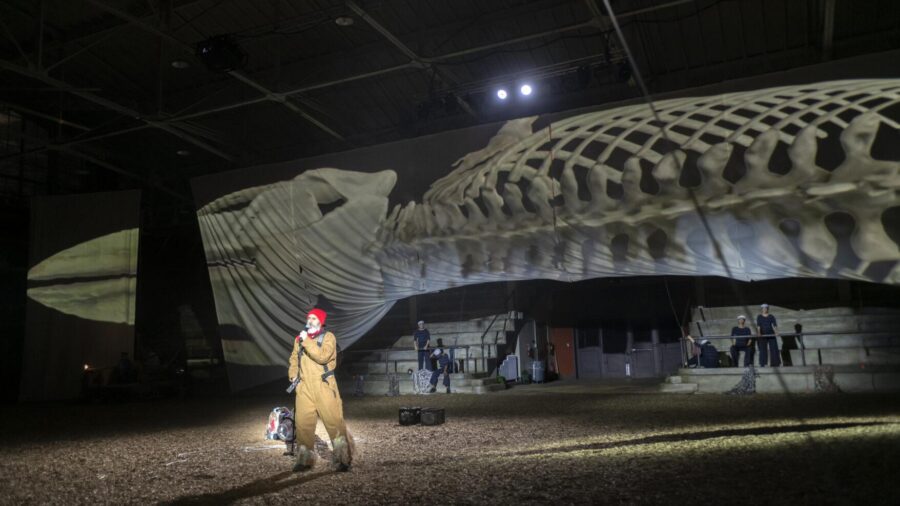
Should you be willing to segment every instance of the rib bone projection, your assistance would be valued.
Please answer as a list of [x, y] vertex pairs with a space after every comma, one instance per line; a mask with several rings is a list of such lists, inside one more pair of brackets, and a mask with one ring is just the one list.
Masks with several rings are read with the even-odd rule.
[[305, 309], [324, 296], [337, 310], [331, 322], [346, 347], [363, 334], [398, 300], [416, 294], [474, 283], [542, 278], [572, 281], [605, 276], [650, 275], [728, 275], [741, 280], [792, 277], [846, 278], [900, 284], [900, 255], [897, 224], [900, 219], [900, 80], [858, 80], [785, 87], [698, 98], [681, 98], [656, 102], [659, 119], [643, 104], [577, 115], [535, 129], [536, 117], [507, 122], [484, 149], [466, 155], [418, 201], [386, 210], [396, 176], [391, 170], [373, 174], [326, 168], [307, 171], [289, 181], [232, 193], [200, 209], [199, 216], [221, 321], [243, 328], [253, 344], [237, 344], [232, 359], [254, 364], [283, 362], [283, 351], [270, 336], [286, 336], [301, 326]]

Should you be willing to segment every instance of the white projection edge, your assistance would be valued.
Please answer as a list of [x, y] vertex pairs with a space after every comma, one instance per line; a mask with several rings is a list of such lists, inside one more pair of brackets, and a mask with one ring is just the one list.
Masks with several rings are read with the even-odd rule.
[[[899, 205], [900, 160], [874, 160], [871, 150], [880, 127], [898, 133], [898, 121], [882, 112], [900, 104], [900, 79], [839, 81], [656, 102], [664, 125], [658, 125], [644, 104], [571, 116], [534, 132], [534, 117], [508, 122], [485, 148], [461, 158], [448, 175], [435, 182], [421, 200], [388, 210], [388, 197], [397, 179], [393, 171], [366, 173], [330, 168], [308, 170], [289, 181], [242, 190], [219, 198], [198, 211], [220, 323], [237, 328], [239, 344], [223, 342], [230, 364], [282, 366], [292, 334], [302, 326], [306, 310], [324, 296], [335, 308], [328, 322], [345, 349], [371, 328], [398, 299], [453, 287], [486, 282], [537, 279], [573, 281], [608, 276], [655, 275], [727, 275], [681, 183], [683, 167], [696, 170], [694, 191], [734, 277], [743, 280], [801, 277], [841, 278], [900, 284], [900, 251], [881, 220], [885, 211]], [[855, 258], [841, 258], [840, 240], [828, 228], [825, 217], [843, 212], [856, 222], [846, 239]], [[845, 159], [830, 172], [816, 165], [819, 142], [839, 142]], [[727, 175], [736, 158], [744, 175]], [[323, 216], [318, 205], [343, 203]], [[677, 145], [665, 143], [662, 128]]]

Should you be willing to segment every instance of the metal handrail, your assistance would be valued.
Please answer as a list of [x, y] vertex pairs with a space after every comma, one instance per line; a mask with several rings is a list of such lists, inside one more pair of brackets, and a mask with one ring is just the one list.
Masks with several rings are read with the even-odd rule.
[[[396, 348], [362, 349], [343, 350], [342, 353], [369, 354], [384, 353], [385, 374], [390, 374], [390, 368], [389, 363], [393, 361], [395, 374], [397, 371], [397, 363], [406, 359], [389, 359], [389, 352], [419, 351], [414, 347], [398, 347]], [[449, 345], [441, 347], [443, 349], [465, 349], [465, 359], [466, 369], [468, 369], [470, 359], [469, 352], [470, 345]], [[430, 347], [433, 349], [438, 347]]]
[[803, 366], [806, 366], [805, 347], [803, 340], [803, 336], [844, 336], [863, 337], [873, 335], [897, 335], [898, 331], [857, 331], [851, 330], [844, 332], [790, 332], [771, 334], [754, 334], [741, 336], [727, 335], [704, 335], [698, 338], [692, 338], [688, 339], [688, 335], [682, 338], [683, 342], [692, 340], [696, 343], [703, 340], [712, 339], [753, 339], [761, 337], [774, 337], [791, 336], [796, 337], [800, 346], [801, 357]]

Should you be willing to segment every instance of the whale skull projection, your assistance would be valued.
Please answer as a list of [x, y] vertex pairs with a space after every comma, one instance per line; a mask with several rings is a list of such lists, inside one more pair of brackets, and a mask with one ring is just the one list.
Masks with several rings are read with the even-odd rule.
[[[872, 151], [879, 136], [900, 138], [900, 80], [853, 80], [655, 102], [658, 118], [643, 104], [575, 115], [536, 130], [534, 117], [507, 122], [485, 148], [457, 160], [449, 174], [432, 184], [421, 200], [389, 209], [388, 197], [397, 179], [393, 171], [365, 173], [329, 168], [304, 171], [292, 180], [243, 190], [219, 198], [198, 210], [220, 324], [241, 327], [242, 339], [223, 338], [226, 360], [235, 365], [282, 365], [290, 338], [302, 325], [306, 310], [324, 297], [334, 309], [328, 323], [346, 348], [372, 327], [396, 301], [412, 295], [483, 282], [536, 279], [573, 281], [606, 276], [653, 275], [717, 275], [744, 280], [792, 277], [830, 277], [900, 284], [900, 252], [892, 220], [900, 205], [900, 156], [896, 151], [879, 160]], [[827, 154], [838, 161], [825, 169], [819, 158]]]

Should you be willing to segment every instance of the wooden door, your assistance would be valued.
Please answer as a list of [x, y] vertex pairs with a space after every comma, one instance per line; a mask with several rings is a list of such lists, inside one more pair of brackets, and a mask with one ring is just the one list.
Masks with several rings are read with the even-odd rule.
[[[571, 328], [551, 328], [550, 341], [554, 345], [555, 361], [555, 366], [558, 367], [557, 371], [561, 379], [574, 379], [576, 376], [575, 357], [574, 342], [574, 330]], [[554, 366], [548, 363], [548, 370]], [[548, 356], [548, 359], [553, 359]]]

